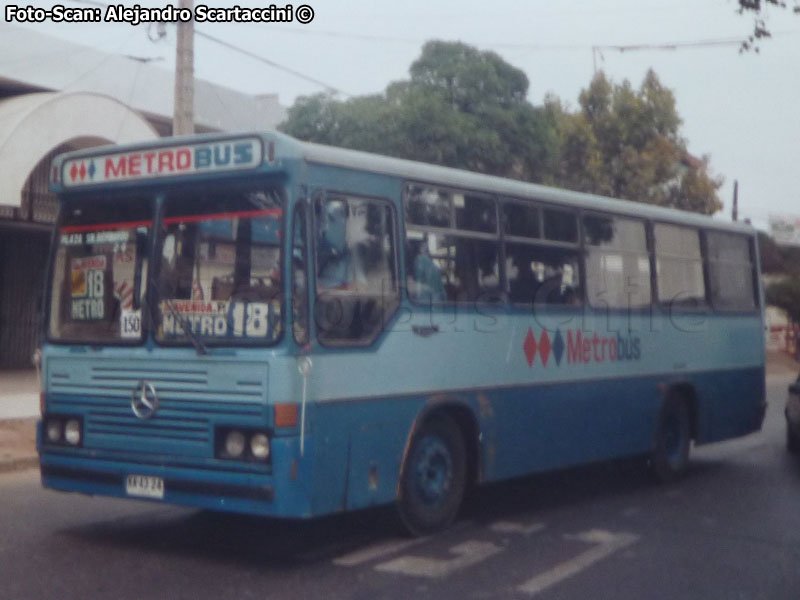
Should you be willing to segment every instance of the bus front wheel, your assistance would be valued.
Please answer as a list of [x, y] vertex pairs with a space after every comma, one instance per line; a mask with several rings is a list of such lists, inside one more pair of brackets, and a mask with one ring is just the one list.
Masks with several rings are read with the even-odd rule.
[[687, 404], [680, 396], [675, 395], [667, 398], [663, 405], [656, 430], [653, 450], [650, 459], [651, 470], [656, 479], [661, 482], [669, 482], [677, 479], [684, 475], [688, 467], [692, 433], [691, 418]]
[[444, 415], [438, 415], [425, 421], [414, 434], [401, 470], [399, 486], [398, 511], [403, 525], [408, 532], [417, 536], [427, 535], [445, 528], [456, 518], [465, 493], [467, 468], [465, 442], [461, 431], [452, 419]]

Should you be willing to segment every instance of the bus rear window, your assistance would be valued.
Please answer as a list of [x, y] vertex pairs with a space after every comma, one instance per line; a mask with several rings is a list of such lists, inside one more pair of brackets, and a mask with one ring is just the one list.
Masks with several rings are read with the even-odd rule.
[[146, 290], [147, 270], [146, 248], [152, 225], [152, 202], [147, 199], [126, 199], [117, 203], [96, 199], [67, 203], [63, 208], [57, 234], [53, 260], [48, 332], [50, 340], [97, 343], [128, 343], [142, 341], [142, 301]]

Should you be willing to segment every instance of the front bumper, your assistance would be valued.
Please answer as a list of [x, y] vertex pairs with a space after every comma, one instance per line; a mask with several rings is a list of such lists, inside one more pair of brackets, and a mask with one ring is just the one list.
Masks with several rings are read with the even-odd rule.
[[[247, 471], [232, 461], [228, 469], [218, 461], [195, 465], [159, 464], [153, 459], [132, 460], [128, 457], [90, 456], [58, 448], [42, 447], [40, 422], [37, 443], [40, 454], [41, 479], [44, 487], [56, 490], [94, 495], [147, 500], [156, 502], [248, 514], [293, 518], [312, 517], [307, 490], [302, 481], [301, 472], [303, 468], [295, 438], [274, 438], [272, 446], [272, 468], [270, 472]], [[164, 483], [164, 496], [160, 500], [128, 495], [126, 491], [127, 475], [141, 475], [161, 478]], [[306, 436], [306, 447], [311, 442]]]

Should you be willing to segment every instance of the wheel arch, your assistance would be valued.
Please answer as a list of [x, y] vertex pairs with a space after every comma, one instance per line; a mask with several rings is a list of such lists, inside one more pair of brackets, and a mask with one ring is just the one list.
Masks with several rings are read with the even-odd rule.
[[481, 446], [480, 442], [481, 434], [478, 419], [474, 409], [467, 400], [459, 396], [443, 395], [429, 398], [412, 423], [407, 436], [401, 460], [400, 475], [397, 486], [397, 498], [401, 497], [400, 482], [402, 478], [402, 471], [415, 434], [424, 423], [441, 416], [451, 419], [461, 432], [465, 443], [467, 466], [467, 485], [473, 485], [479, 483], [482, 475]]
[[691, 439], [697, 441], [700, 437], [699, 402], [695, 386], [690, 382], [686, 381], [682, 381], [668, 385], [663, 393], [662, 406], [669, 400], [673, 398], [679, 399], [686, 403], [689, 414], [691, 425]]

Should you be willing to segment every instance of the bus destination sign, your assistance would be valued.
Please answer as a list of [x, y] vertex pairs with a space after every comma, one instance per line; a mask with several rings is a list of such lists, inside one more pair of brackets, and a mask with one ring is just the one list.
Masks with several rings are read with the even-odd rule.
[[178, 176], [249, 169], [259, 166], [263, 158], [263, 148], [261, 140], [255, 137], [242, 138], [135, 150], [103, 154], [66, 160], [62, 166], [62, 182], [65, 187], [73, 187]]

